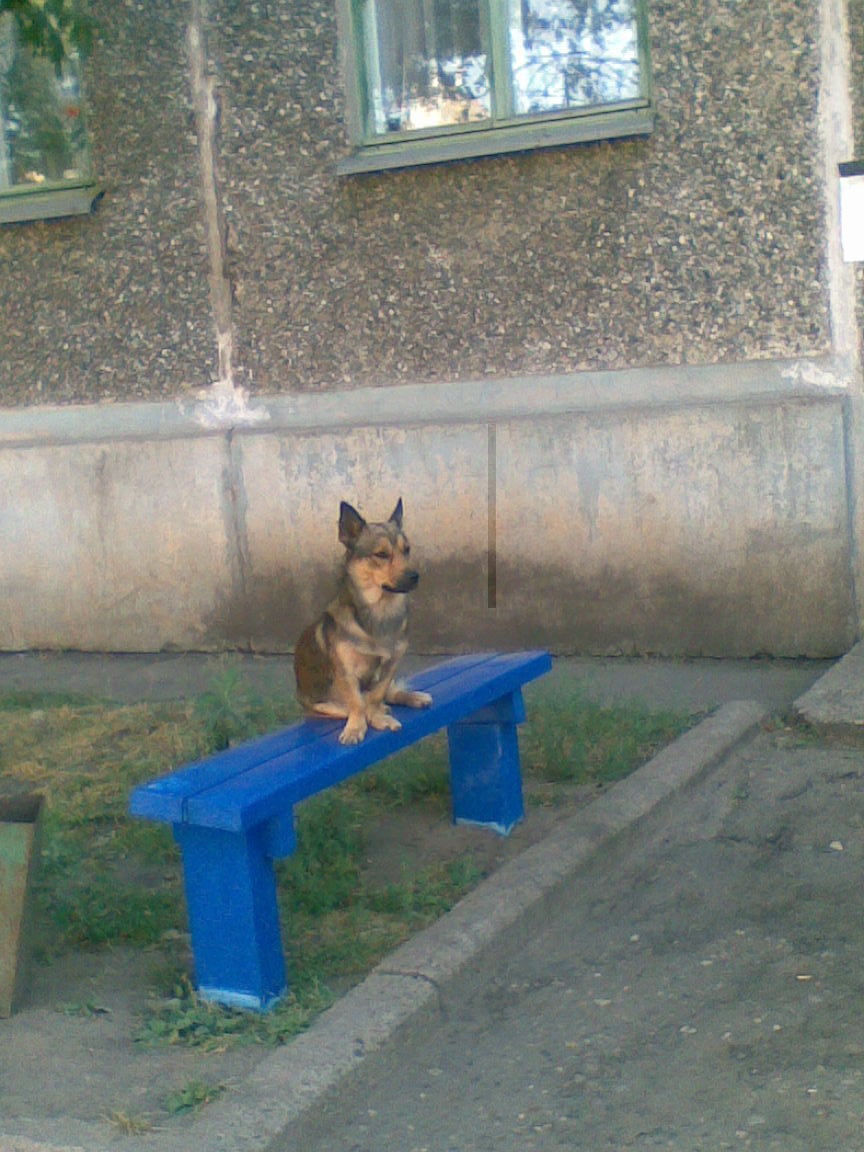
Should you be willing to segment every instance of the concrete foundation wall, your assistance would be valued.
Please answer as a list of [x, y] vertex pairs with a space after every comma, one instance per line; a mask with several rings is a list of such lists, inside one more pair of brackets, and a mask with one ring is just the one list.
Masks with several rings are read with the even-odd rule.
[[386, 517], [400, 494], [422, 576], [415, 598], [413, 646], [417, 651], [457, 650], [480, 645], [548, 645], [558, 651], [733, 655], [832, 655], [848, 649], [855, 636], [846, 475], [844, 387], [825, 365], [778, 362], [447, 385], [430, 390], [410, 386], [315, 396], [263, 398], [233, 413], [175, 403], [6, 411], [0, 418], [0, 647], [123, 650], [235, 647], [284, 651], [329, 596], [340, 553], [336, 532], [339, 500], [347, 498], [372, 518]]

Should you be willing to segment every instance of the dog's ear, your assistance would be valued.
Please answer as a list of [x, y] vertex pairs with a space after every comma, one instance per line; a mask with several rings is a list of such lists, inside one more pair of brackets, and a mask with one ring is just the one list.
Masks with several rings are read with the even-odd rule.
[[366, 523], [360, 514], [350, 505], [343, 501], [340, 505], [339, 532], [339, 540], [345, 547], [350, 549], [354, 547]]
[[401, 497], [400, 497], [396, 506], [390, 518], [390, 522], [395, 524], [397, 528], [401, 529], [403, 517], [403, 509]]

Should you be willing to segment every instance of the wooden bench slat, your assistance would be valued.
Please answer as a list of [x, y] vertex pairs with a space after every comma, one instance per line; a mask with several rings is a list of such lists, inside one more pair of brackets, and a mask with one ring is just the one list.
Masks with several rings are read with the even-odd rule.
[[188, 799], [213, 786], [261, 763], [265, 763], [315, 742], [318, 736], [304, 725], [298, 724], [268, 736], [209, 757], [197, 763], [186, 766], [135, 789], [130, 799], [130, 811], [135, 816], [177, 823], [183, 820]]
[[[296, 724], [210, 756], [198, 762], [184, 766], [133, 791], [130, 802], [130, 811], [133, 816], [176, 823], [186, 820], [189, 800], [244, 772], [266, 763], [284, 759], [296, 750], [307, 747], [331, 733], [341, 731], [344, 721], [321, 719]], [[487, 664], [495, 653], [478, 653], [455, 658], [425, 669], [412, 678], [411, 685], [419, 690], [433, 691], [437, 685], [460, 674], [469, 668]]]
[[255, 766], [188, 799], [184, 819], [197, 825], [239, 831], [269, 820], [300, 800], [339, 782], [432, 733], [464, 719], [495, 700], [521, 689], [523, 683], [547, 673], [552, 663], [546, 651], [513, 654], [493, 654], [482, 662], [460, 666], [454, 674], [434, 680], [435, 667], [411, 678], [411, 687], [435, 690], [432, 707], [419, 711], [402, 708], [394, 709], [403, 726], [399, 732], [369, 732], [362, 743], [348, 747], [337, 743], [341, 723], [306, 721], [303, 726], [319, 729], [319, 739]]

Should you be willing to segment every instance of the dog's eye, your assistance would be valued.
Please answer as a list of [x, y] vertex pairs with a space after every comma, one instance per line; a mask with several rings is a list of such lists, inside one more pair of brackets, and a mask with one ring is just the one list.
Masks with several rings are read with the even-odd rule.
[[374, 553], [374, 557], [378, 559], [386, 561], [390, 559], [390, 555], [388, 551], [380, 550]]

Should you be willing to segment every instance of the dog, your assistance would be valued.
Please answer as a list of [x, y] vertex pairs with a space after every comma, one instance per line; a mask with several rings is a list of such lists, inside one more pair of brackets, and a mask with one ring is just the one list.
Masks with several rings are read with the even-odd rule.
[[393, 682], [397, 667], [408, 647], [408, 601], [420, 578], [410, 562], [410, 545], [403, 529], [403, 510], [401, 497], [387, 522], [369, 523], [349, 504], [343, 501], [340, 506], [338, 538], [347, 551], [337, 593], [320, 617], [302, 633], [296, 645], [294, 660], [298, 701], [309, 714], [347, 719], [338, 741], [344, 745], [358, 744], [365, 738], [368, 728], [395, 731], [402, 725], [390, 712], [389, 704], [423, 709], [432, 703], [430, 694], [402, 689]]

